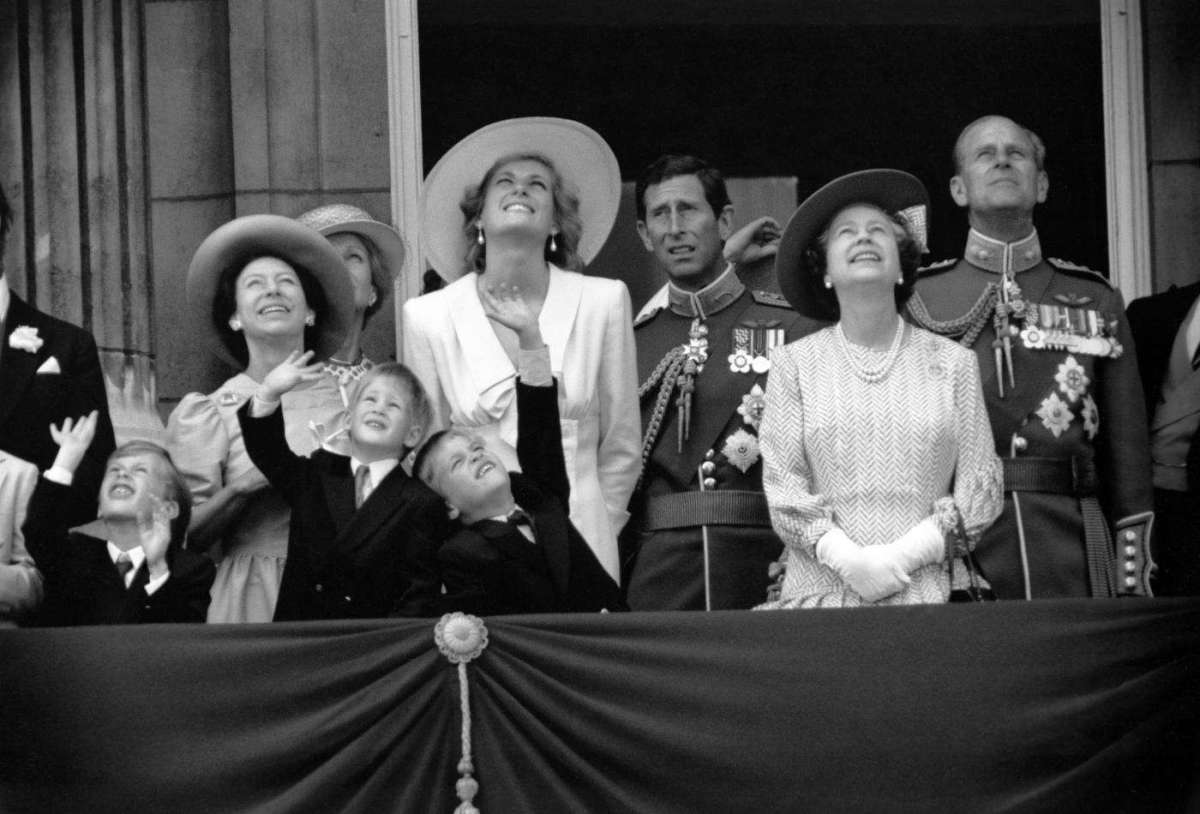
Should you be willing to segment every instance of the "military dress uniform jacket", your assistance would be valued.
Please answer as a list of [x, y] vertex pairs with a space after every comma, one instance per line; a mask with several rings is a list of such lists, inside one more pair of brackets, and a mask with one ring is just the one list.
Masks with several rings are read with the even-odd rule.
[[747, 608], [766, 599], [769, 565], [780, 555], [782, 544], [772, 530], [762, 489], [762, 465], [756, 436], [767, 384], [766, 359], [769, 349], [816, 330], [820, 324], [794, 313], [779, 294], [746, 290], [731, 269], [694, 298], [673, 288], [668, 305], [644, 315], [635, 325], [639, 375], [643, 431], [653, 422], [661, 385], [646, 388], [647, 381], [671, 350], [686, 344], [697, 314], [702, 312], [707, 358], [694, 380], [687, 437], [681, 441], [677, 386], [663, 408], [652, 448], [645, 450], [642, 483], [634, 498], [625, 555], [630, 563], [627, 597], [632, 610], [678, 610], [706, 608], [704, 540], [708, 543], [709, 608]]
[[[1147, 428], [1137, 362], [1120, 292], [1098, 273], [1063, 261], [1042, 259], [1036, 232], [1020, 243], [1003, 245], [971, 230], [965, 259], [940, 263], [922, 271], [906, 312], [918, 325], [956, 339], [975, 349], [997, 453], [1005, 463], [1005, 511], [984, 535], [975, 551], [980, 568], [1000, 598], [1100, 596], [1138, 592], [1146, 579], [1144, 555], [1153, 515]], [[1004, 261], [1008, 263], [1016, 285], [1008, 289], [1007, 323], [996, 315]]]

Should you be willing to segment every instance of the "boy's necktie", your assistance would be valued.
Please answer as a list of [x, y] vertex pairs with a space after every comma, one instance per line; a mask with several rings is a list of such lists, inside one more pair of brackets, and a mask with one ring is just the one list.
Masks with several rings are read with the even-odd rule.
[[361, 507], [369, 495], [372, 488], [371, 479], [371, 473], [368, 465], [361, 465], [357, 470], [355, 474], [355, 482], [356, 508]]
[[122, 582], [126, 584], [126, 578], [128, 574], [133, 568], [133, 564], [131, 559], [127, 553], [121, 552], [115, 562], [115, 565]]

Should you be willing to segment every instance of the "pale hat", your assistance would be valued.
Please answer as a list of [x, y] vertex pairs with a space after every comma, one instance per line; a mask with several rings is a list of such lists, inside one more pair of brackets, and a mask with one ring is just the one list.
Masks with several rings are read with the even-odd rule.
[[316, 231], [290, 218], [268, 214], [257, 214], [237, 218], [219, 227], [206, 237], [194, 254], [186, 277], [186, 293], [193, 336], [205, 338], [216, 355], [239, 370], [243, 367], [222, 328], [226, 317], [221, 318], [222, 325], [217, 324], [213, 308], [221, 274], [234, 263], [245, 263], [258, 257], [277, 257], [308, 273], [323, 291], [327, 306], [310, 333], [316, 337], [307, 349], [316, 351], [316, 357], [323, 360], [338, 350], [354, 320], [353, 288], [340, 256], [329, 241]]
[[847, 174], [827, 183], [807, 198], [793, 213], [783, 231], [776, 257], [775, 272], [781, 292], [795, 310], [808, 316], [824, 319], [830, 317], [819, 308], [823, 296], [813, 287], [820, 284], [808, 271], [804, 254], [837, 213], [849, 206], [857, 204], [872, 204], [889, 213], [902, 213], [909, 222], [921, 247], [925, 246], [926, 214], [929, 201], [927, 192], [921, 181], [909, 173], [892, 169], [870, 169]]
[[610, 147], [596, 131], [576, 121], [549, 117], [527, 117], [504, 120], [487, 125], [461, 140], [444, 155], [426, 177], [422, 197], [422, 227], [427, 255], [432, 266], [446, 279], [453, 280], [463, 274], [470, 239], [464, 231], [464, 217], [459, 205], [468, 189], [477, 186], [495, 162], [505, 156], [521, 153], [542, 154], [554, 164], [563, 182], [578, 195], [580, 216], [583, 226], [577, 253], [585, 263], [590, 262], [602, 248], [615, 221], [621, 194], [621, 176], [616, 158]]
[[333, 203], [312, 209], [298, 216], [296, 220], [326, 236], [345, 232], [354, 234], [371, 242], [381, 255], [383, 269], [372, 268], [372, 281], [380, 296], [376, 305], [381, 303], [392, 289], [393, 281], [401, 274], [406, 256], [405, 242], [398, 231], [386, 223], [376, 220], [365, 209], [346, 203]]

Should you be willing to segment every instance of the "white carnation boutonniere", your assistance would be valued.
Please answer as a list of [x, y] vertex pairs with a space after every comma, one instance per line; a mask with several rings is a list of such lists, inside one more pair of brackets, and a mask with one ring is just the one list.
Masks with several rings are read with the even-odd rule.
[[25, 325], [18, 326], [10, 335], [8, 343], [11, 348], [23, 350], [30, 353], [36, 353], [44, 345], [44, 340], [40, 338], [36, 327]]

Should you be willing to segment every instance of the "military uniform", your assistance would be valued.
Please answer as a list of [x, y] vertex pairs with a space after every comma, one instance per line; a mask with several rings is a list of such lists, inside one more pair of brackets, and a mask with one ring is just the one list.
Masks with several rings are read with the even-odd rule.
[[635, 325], [644, 436], [642, 480], [634, 498], [626, 542], [634, 559], [628, 578], [628, 603], [633, 610], [661, 610], [745, 608], [766, 599], [769, 567], [783, 546], [772, 530], [762, 489], [762, 466], [756, 437], [766, 386], [769, 350], [817, 329], [818, 323], [796, 314], [778, 294], [748, 291], [730, 267], [715, 281], [696, 295], [669, 285], [661, 306], [642, 313]]
[[971, 230], [963, 259], [943, 262], [922, 270], [906, 312], [916, 324], [958, 340], [976, 352], [997, 452], [1005, 463], [1005, 509], [999, 520], [985, 533], [976, 550], [978, 565], [1000, 598], [1103, 596], [1144, 593], [1148, 572], [1148, 541], [1153, 514], [1147, 427], [1139, 375], [1121, 295], [1101, 274], [1073, 264], [1043, 257], [1036, 231], [1020, 242], [1004, 244]]

